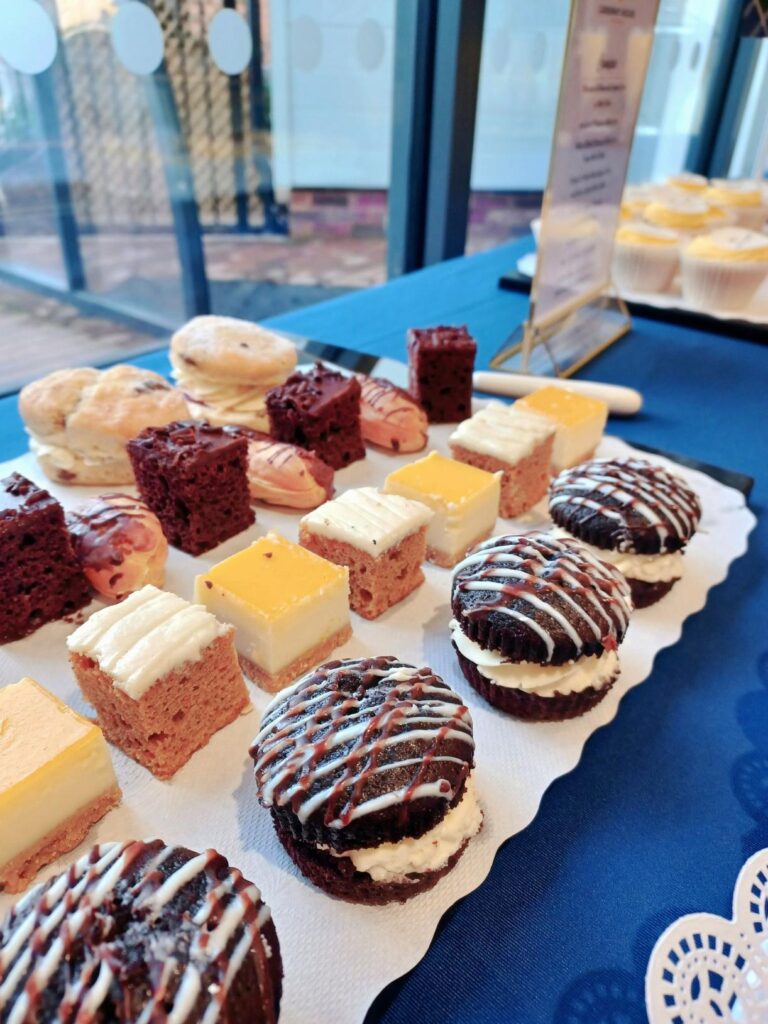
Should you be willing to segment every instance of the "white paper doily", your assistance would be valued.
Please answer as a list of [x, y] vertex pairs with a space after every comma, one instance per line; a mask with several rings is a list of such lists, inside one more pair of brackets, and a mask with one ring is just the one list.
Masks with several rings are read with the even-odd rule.
[[650, 1024], [765, 1024], [768, 1020], [768, 847], [753, 855], [742, 868], [735, 886], [733, 898], [733, 918], [729, 920], [707, 913], [686, 915], [675, 922], [661, 935], [651, 954], [646, 976], [646, 1003]]
[[[621, 651], [622, 676], [604, 700], [584, 717], [561, 723], [527, 723], [514, 720], [486, 705], [464, 681], [448, 639], [450, 572], [426, 564], [424, 586], [373, 623], [353, 615], [354, 638], [333, 656], [345, 657], [393, 654], [416, 665], [429, 665], [460, 693], [472, 710], [475, 730], [478, 792], [485, 811], [485, 827], [454, 869], [434, 889], [402, 906], [362, 907], [336, 901], [313, 887], [299, 875], [275, 837], [269, 814], [258, 806], [248, 749], [269, 696], [250, 686], [255, 710], [221, 731], [169, 782], [161, 782], [113, 747], [113, 761], [125, 799], [95, 827], [80, 851], [94, 842], [155, 836], [199, 850], [215, 846], [259, 886], [274, 913], [286, 972], [280, 1024], [357, 1024], [381, 989], [416, 965], [427, 950], [439, 920], [456, 901], [484, 882], [500, 844], [532, 822], [548, 785], [577, 765], [586, 741], [595, 730], [613, 719], [623, 693], [649, 676], [657, 652], [679, 640], [685, 619], [703, 607], [710, 589], [725, 578], [732, 561], [744, 553], [755, 520], [741, 494], [696, 471], [673, 466], [700, 493], [703, 509], [701, 528], [688, 547], [685, 576], [660, 604], [635, 613]], [[81, 713], [92, 713], [82, 699], [66, 659], [65, 638], [74, 626], [60, 621], [46, 625], [31, 637], [0, 648], [0, 685], [30, 674]], [[295, 540], [300, 516], [260, 507], [255, 526], [198, 559], [171, 549], [165, 587], [190, 600], [194, 576], [272, 528]], [[336, 474], [337, 490], [380, 483], [388, 472], [414, 458], [369, 451], [367, 458]], [[78, 503], [98, 489], [61, 487], [48, 483], [31, 455], [0, 466], [3, 475], [16, 469], [45, 486], [68, 507]], [[532, 514], [523, 521], [497, 521], [497, 534], [546, 524], [546, 519]], [[429, 447], [446, 452], [451, 427], [431, 427]], [[634, 450], [615, 438], [605, 438], [598, 453], [618, 457]], [[41, 879], [63, 868], [77, 851], [41, 872]], [[6, 911], [14, 898], [0, 895], [0, 915]]]

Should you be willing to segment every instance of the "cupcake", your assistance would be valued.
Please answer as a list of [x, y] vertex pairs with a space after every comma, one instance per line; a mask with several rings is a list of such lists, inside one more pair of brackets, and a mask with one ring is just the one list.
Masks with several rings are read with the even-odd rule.
[[526, 535], [503, 535], [480, 544], [454, 569], [451, 598], [453, 617], [450, 626], [451, 638], [462, 671], [470, 685], [494, 707], [519, 718], [534, 721], [556, 721], [581, 716], [604, 698], [619, 675], [618, 648], [626, 632], [632, 609], [629, 586], [619, 569], [601, 560], [576, 541], [565, 542], [543, 532]]
[[702, 198], [683, 194], [677, 195], [669, 194], [655, 200], [647, 205], [643, 212], [643, 219], [648, 223], [658, 227], [675, 230], [682, 236], [692, 237], [696, 234], [729, 224], [729, 219], [721, 209], [714, 207]]
[[646, 207], [652, 202], [657, 200], [665, 194], [665, 187], [650, 183], [644, 183], [635, 185], [627, 185], [624, 189], [620, 209], [620, 221], [634, 221], [641, 217]]
[[265, 711], [260, 730], [251, 748], [259, 801], [270, 810], [277, 837], [303, 875], [331, 895], [354, 903], [379, 904], [406, 900], [430, 888], [457, 863], [470, 840], [481, 830], [483, 817], [473, 785], [474, 744], [471, 714], [456, 693], [428, 668], [416, 668], [388, 655], [374, 658], [330, 662], [308, 674], [273, 700]]
[[707, 177], [693, 172], [681, 172], [681, 173], [669, 176], [667, 179], [667, 185], [673, 188], [682, 190], [690, 194], [703, 195], [709, 184]]
[[714, 179], [711, 185], [705, 193], [705, 197], [710, 203], [723, 209], [730, 215], [733, 224], [757, 231], [763, 228], [768, 218], [768, 208], [761, 181]]
[[92, 848], [65, 871], [28, 891], [0, 924], [0, 1019], [10, 1022], [156, 1022], [276, 1024], [279, 1014], [283, 972], [278, 936], [268, 907], [262, 902], [259, 890], [214, 849], [199, 853], [156, 840], [106, 843]]
[[640, 222], [630, 222], [619, 227], [616, 233], [613, 255], [612, 270], [613, 281], [618, 291], [647, 292], [662, 292], [670, 287], [679, 264], [679, 236], [675, 231]]
[[682, 253], [682, 291], [686, 301], [699, 308], [719, 310], [738, 309], [748, 304], [768, 274], [768, 236], [745, 228], [721, 228], [695, 238], [687, 244]]
[[660, 467], [636, 458], [615, 459], [596, 459], [563, 471], [551, 483], [549, 512], [558, 529], [553, 532], [567, 543], [574, 538], [588, 547], [591, 554], [616, 567], [627, 577], [635, 607], [647, 607], [663, 597], [683, 574], [683, 550], [695, 532], [701, 513], [698, 497], [680, 478]]

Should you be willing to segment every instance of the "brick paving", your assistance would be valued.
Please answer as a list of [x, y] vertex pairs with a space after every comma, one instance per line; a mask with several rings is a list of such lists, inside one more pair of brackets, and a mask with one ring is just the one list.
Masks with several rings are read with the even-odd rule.
[[[293, 286], [291, 305], [296, 305], [303, 285], [308, 301], [317, 301], [325, 288], [332, 295], [344, 289], [361, 289], [386, 280], [385, 193], [358, 194], [342, 202], [327, 202], [332, 196], [304, 193], [291, 198], [291, 237], [244, 234], [205, 234], [204, 245], [207, 272], [210, 282], [243, 282], [238, 292], [247, 294], [247, 282], [268, 282], [272, 295], [279, 299], [282, 286]], [[72, 305], [0, 284], [0, 393], [14, 390], [21, 383], [59, 367], [124, 358], [156, 346], [158, 340], [120, 326], [106, 318], [82, 316]], [[174, 236], [170, 232], [84, 235], [80, 241], [89, 290], [97, 293], [128, 292], [131, 281], [147, 283], [161, 296], [170, 295], [169, 321], [178, 320], [180, 271]], [[467, 252], [478, 252], [524, 233], [538, 208], [537, 197], [473, 194], [470, 211]], [[38, 235], [0, 237], [0, 263], [30, 267], [59, 281], [64, 281], [57, 237]]]

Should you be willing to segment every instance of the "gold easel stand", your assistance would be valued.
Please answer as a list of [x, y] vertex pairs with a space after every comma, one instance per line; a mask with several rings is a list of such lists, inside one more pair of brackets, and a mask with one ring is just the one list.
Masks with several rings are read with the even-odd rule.
[[570, 376], [614, 342], [631, 330], [632, 324], [626, 305], [619, 296], [603, 295], [581, 306], [554, 322], [545, 326], [536, 326], [527, 321], [515, 331], [490, 361], [490, 366], [497, 370], [565, 378]]

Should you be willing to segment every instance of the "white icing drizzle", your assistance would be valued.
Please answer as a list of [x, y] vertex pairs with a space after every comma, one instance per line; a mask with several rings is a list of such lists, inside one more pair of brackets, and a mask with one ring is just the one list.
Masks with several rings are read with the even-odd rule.
[[[576, 624], [585, 626], [597, 642], [604, 644], [609, 637], [620, 642], [627, 627], [632, 608], [629, 587], [623, 576], [615, 567], [598, 559], [577, 542], [567, 543], [554, 538], [549, 534], [538, 533], [526, 535], [509, 535], [495, 538], [480, 545], [454, 568], [453, 587], [463, 592], [479, 592], [498, 596], [474, 604], [463, 612], [464, 617], [495, 612], [515, 618], [535, 633], [544, 644], [547, 662], [552, 659], [555, 648], [554, 640], [543, 616], [547, 616], [563, 630], [573, 644], [578, 657], [586, 644]], [[556, 606], [558, 602], [570, 609], [577, 619], [575, 624]], [[520, 609], [520, 604], [533, 610], [531, 615]]]
[[346, 542], [364, 551], [375, 558], [386, 552], [433, 519], [434, 512], [422, 503], [394, 494], [383, 494], [371, 486], [347, 491], [304, 516], [300, 523], [302, 527], [319, 536]]
[[[217, 877], [227, 862], [213, 849], [186, 860], [164, 878], [160, 868], [177, 849], [158, 844], [158, 851], [140, 868], [140, 875], [127, 891], [132, 896], [145, 893], [131, 904], [132, 920], [145, 925], [149, 933], [172, 938], [157, 988], [137, 1019], [137, 1024], [163, 1021], [167, 1024], [183, 1024], [192, 1016], [203, 994], [205, 1004], [193, 1019], [216, 1024], [232, 984], [250, 949], [261, 977], [265, 978], [271, 953], [260, 940], [261, 930], [270, 918], [269, 909], [261, 903], [259, 890], [231, 867], [222, 880], [207, 873], [215, 865]], [[34, 888], [12, 911], [0, 934], [0, 1010], [7, 1011], [7, 1024], [24, 1024], [35, 1015], [38, 1000], [59, 969], [76, 939], [87, 935], [95, 912], [110, 913], [104, 906], [120, 884], [129, 881], [136, 861], [147, 853], [149, 843], [131, 842], [99, 845], [47, 885]], [[79, 972], [68, 981], [59, 1006], [68, 1008], [77, 1022], [92, 1022], [108, 995], [114, 978], [112, 957], [98, 945], [88, 951], [78, 966]], [[163, 933], [161, 913], [176, 896], [202, 874], [207, 876], [209, 888], [193, 912], [185, 912], [182, 919], [195, 927], [186, 965], [175, 992], [169, 995], [169, 984], [179, 966], [171, 933]], [[228, 956], [227, 949], [240, 931], [242, 932]], [[213, 928], [208, 922], [217, 915]]]
[[118, 604], [98, 611], [66, 639], [69, 650], [93, 659], [103, 672], [111, 676], [115, 686], [137, 700], [160, 678], [186, 662], [199, 660], [206, 647], [231, 628], [219, 622], [203, 605], [191, 604], [174, 594], [147, 585]]
[[[561, 506], [582, 506], [618, 523], [620, 527], [617, 549], [621, 551], [636, 552], [631, 518], [639, 516], [656, 535], [660, 552], [669, 546], [668, 541], [672, 540], [672, 548], [684, 546], [695, 531], [700, 517], [700, 506], [696, 495], [677, 477], [643, 460], [629, 458], [616, 460], [596, 459], [560, 473], [552, 485], [550, 508]], [[609, 505], [597, 496], [608, 499]]]
[[[418, 669], [384, 657], [334, 663], [309, 674], [278, 696], [266, 709], [262, 726], [251, 747], [259, 796], [265, 807], [290, 805], [302, 825], [323, 806], [325, 826], [341, 829], [357, 818], [388, 807], [427, 797], [437, 797], [450, 803], [456, 794], [448, 778], [425, 781], [427, 766], [453, 761], [471, 767], [474, 745], [470, 713], [457, 696], [427, 669]], [[413, 768], [408, 784], [364, 800], [365, 783], [371, 776], [396, 769]], [[440, 746], [449, 739], [467, 746], [466, 760], [441, 755]], [[398, 745], [423, 742], [425, 749], [422, 757], [397, 757]], [[333, 683], [339, 674], [355, 674], [362, 681], [347, 694]], [[378, 759], [386, 753], [386, 764], [378, 765]], [[333, 776], [328, 786], [321, 780]]]

